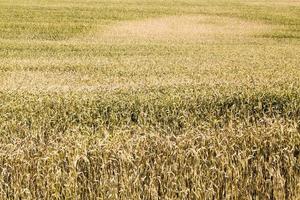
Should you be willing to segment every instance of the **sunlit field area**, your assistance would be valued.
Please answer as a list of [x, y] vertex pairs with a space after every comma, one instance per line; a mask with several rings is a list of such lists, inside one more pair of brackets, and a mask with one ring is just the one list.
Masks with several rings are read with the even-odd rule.
[[223, 0], [0, 0], [0, 199], [81, 199], [144, 200], [261, 199], [300, 200], [300, 0], [249, 1]]

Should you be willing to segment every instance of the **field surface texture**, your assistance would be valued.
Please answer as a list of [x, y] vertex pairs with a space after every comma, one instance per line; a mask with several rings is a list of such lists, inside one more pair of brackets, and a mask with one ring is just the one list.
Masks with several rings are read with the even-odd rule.
[[217, 0], [0, 0], [0, 199], [77, 199], [148, 200], [257, 199], [300, 200], [300, 0], [263, 0], [259, 1]]

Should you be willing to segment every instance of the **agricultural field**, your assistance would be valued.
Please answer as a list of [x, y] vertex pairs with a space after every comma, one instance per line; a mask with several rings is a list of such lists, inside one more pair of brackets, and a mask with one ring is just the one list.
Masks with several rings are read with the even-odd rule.
[[295, 200], [300, 199], [300, 0], [243, 1], [235, 0], [0, 0], [0, 199], [81, 199], [144, 200], [245, 199], [276, 199]]

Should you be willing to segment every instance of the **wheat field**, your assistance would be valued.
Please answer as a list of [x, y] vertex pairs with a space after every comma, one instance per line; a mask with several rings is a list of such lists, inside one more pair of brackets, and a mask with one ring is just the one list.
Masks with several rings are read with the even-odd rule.
[[30, 0], [0, 0], [0, 199], [103, 199], [146, 200], [247, 199], [300, 200], [300, 2], [296, 0], [245, 1], [233, 0]]

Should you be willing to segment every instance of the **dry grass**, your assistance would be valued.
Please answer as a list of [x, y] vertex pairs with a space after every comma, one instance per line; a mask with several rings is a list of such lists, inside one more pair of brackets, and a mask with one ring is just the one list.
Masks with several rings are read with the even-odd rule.
[[[2, 147], [1, 163], [5, 163], [2, 168], [0, 180], [5, 183], [2, 187], [2, 198], [49, 199], [160, 199], [251, 199], [255, 198], [270, 199], [292, 199], [299, 196], [299, 149], [293, 145], [300, 142], [299, 132], [293, 126], [284, 125], [280, 122], [270, 123], [267, 127], [248, 127], [229, 128], [218, 131], [193, 130], [177, 136], [152, 133], [148, 131], [139, 130], [133, 133], [127, 132], [119, 132], [112, 136], [104, 138], [97, 135], [86, 137], [73, 133], [69, 133], [65, 136], [52, 135], [47, 142], [43, 142], [36, 138], [39, 142], [32, 142], [34, 138], [28, 138], [18, 142], [11, 146]], [[14, 148], [18, 144], [18, 149]]]
[[201, 16], [176, 16], [151, 19], [137, 21], [121, 22], [113, 26], [108, 28], [108, 30], [103, 30], [99, 33], [92, 35], [90, 41], [113, 42], [141, 42], [145, 42], [149, 41], [154, 42], [201, 42], [236, 39], [241, 37], [250, 36], [257, 33], [268, 30], [268, 26], [262, 24], [231, 18], [212, 16], [214, 17], [199, 15]]
[[169, 1], [162, 0], [82, 1], [35, 0], [25, 1], [17, 0], [13, 1], [1, 0], [0, 5], [0, 199], [232, 199], [299, 199], [300, 189], [300, 59], [299, 36], [300, 12], [298, 3], [290, 1], [197, 1], [191, 0]]

